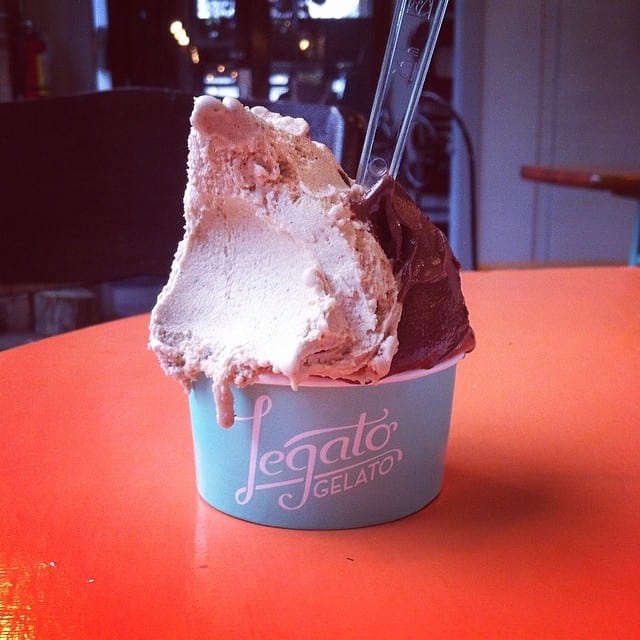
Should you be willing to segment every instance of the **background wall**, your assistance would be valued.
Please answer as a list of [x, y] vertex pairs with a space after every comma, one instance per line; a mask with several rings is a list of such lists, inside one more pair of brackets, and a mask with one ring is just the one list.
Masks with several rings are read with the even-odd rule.
[[[640, 165], [640, 2], [633, 0], [455, 0], [454, 104], [471, 130], [475, 145], [478, 174], [478, 261], [481, 267], [535, 264], [625, 263], [627, 259], [636, 203], [604, 193], [536, 184], [519, 178], [519, 169], [522, 164], [555, 164]], [[23, 11], [48, 38], [54, 95], [95, 90], [96, 49], [91, 0], [22, 0]], [[451, 241], [465, 266], [470, 265], [468, 168], [465, 149], [458, 138], [452, 176], [452, 206], [460, 224]]]
[[96, 90], [96, 46], [93, 22], [93, 10], [91, 0], [22, 0], [21, 7], [23, 14], [33, 21], [34, 27], [44, 35], [47, 45], [51, 82], [51, 91], [53, 95], [62, 95]]
[[481, 266], [538, 263], [622, 263], [627, 261], [636, 203], [604, 193], [536, 184], [519, 178], [521, 164], [580, 164], [640, 166], [640, 3], [635, 0], [534, 0], [507, 2], [500, 0], [460, 0], [458, 31], [464, 43], [458, 52], [456, 104], [472, 129], [478, 158], [479, 260]]

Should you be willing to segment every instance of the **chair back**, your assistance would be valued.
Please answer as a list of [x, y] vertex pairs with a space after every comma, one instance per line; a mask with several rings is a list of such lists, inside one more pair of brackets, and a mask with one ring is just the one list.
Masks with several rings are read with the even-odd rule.
[[[175, 249], [183, 234], [182, 200], [186, 181], [187, 140], [193, 95], [164, 89], [121, 89], [111, 91], [0, 104], [0, 285], [78, 283], [95, 283], [139, 276], [167, 276]], [[334, 107], [281, 102], [266, 107], [286, 115], [301, 116], [309, 121], [312, 137], [328, 145], [353, 176], [364, 132], [363, 121], [355, 114]]]

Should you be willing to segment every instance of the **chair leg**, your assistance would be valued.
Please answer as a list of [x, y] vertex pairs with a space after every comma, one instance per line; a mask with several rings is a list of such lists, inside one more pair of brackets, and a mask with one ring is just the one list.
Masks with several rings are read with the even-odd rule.
[[636, 217], [633, 234], [629, 260], [629, 264], [632, 266], [640, 266], [640, 203], [639, 201]]

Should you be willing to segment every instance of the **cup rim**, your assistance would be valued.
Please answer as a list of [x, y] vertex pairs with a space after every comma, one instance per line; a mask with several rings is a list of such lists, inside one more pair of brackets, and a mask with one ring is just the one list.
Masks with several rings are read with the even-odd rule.
[[[448, 358], [434, 366], [428, 369], [413, 369], [387, 376], [372, 384], [379, 385], [400, 383], [436, 374], [458, 364], [465, 357], [466, 353], [461, 353]], [[358, 386], [357, 383], [347, 381], [339, 379], [334, 379], [317, 376], [310, 376], [298, 383], [299, 387], [323, 388], [332, 387], [349, 387]], [[262, 373], [256, 378], [256, 383], [274, 386], [291, 386], [291, 380], [282, 374], [268, 373]]]

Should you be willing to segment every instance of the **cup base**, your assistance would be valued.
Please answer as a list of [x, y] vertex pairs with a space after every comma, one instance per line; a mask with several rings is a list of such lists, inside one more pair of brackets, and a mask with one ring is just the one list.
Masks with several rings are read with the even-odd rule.
[[197, 381], [189, 396], [193, 430], [198, 491], [204, 500], [219, 511], [253, 523], [293, 529], [344, 529], [370, 526], [399, 519], [421, 510], [437, 497], [441, 490], [455, 379], [455, 363], [435, 372], [378, 385], [302, 386], [295, 392], [285, 385], [257, 384], [233, 390], [236, 416], [233, 426], [227, 429], [218, 426], [211, 382], [204, 377]]

